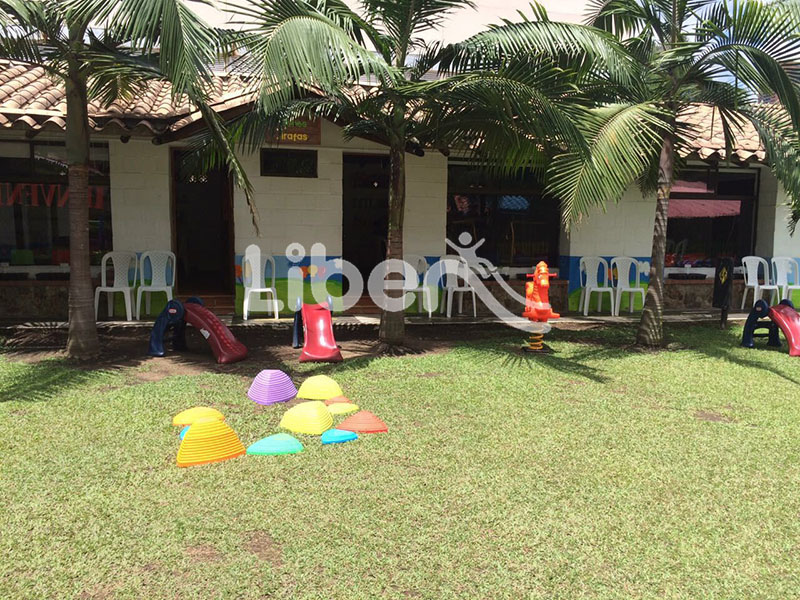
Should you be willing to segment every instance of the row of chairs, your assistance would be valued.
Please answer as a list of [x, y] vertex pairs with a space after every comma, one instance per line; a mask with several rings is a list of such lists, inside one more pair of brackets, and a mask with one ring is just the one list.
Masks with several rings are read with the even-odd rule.
[[[101, 294], [107, 294], [107, 307], [109, 317], [114, 315], [114, 293], [121, 293], [124, 299], [127, 320], [132, 320], [133, 291], [138, 280], [139, 284], [136, 296], [136, 319], [140, 319], [141, 299], [145, 296], [147, 314], [151, 313], [151, 293], [165, 293], [168, 301], [173, 298], [172, 290], [176, 282], [176, 259], [173, 252], [152, 250], [143, 252], [138, 258], [136, 252], [120, 251], [106, 252], [101, 261], [101, 284], [95, 291], [95, 316], [97, 320]], [[109, 283], [107, 275], [110, 262], [113, 273], [113, 280]], [[149, 281], [144, 277], [148, 266], [150, 271]]]
[[[266, 301], [271, 302], [274, 313], [274, 319], [278, 319], [277, 293], [275, 283], [275, 262], [272, 256], [262, 253], [257, 246], [250, 246], [245, 251], [242, 268], [242, 276], [244, 288], [243, 303], [243, 319], [248, 320], [253, 304], [252, 294], [260, 297], [263, 293]], [[451, 318], [454, 298], [458, 300], [458, 313], [462, 312], [464, 294], [472, 294], [473, 317], [477, 315], [476, 293], [470, 282], [470, 267], [462, 257], [455, 255], [446, 255], [440, 258], [444, 267], [441, 275], [443, 291], [441, 306], [441, 311]], [[403, 287], [403, 291], [417, 295], [418, 312], [422, 312], [423, 307], [431, 318], [433, 311], [433, 305], [430, 286], [424, 285], [429, 268], [428, 262], [422, 255], [406, 254], [404, 258], [404, 280], [411, 283]]]
[[636, 296], [640, 295], [644, 303], [645, 291], [641, 284], [641, 274], [643, 269], [649, 269], [649, 262], [641, 263], [634, 258], [622, 256], [613, 257], [610, 262], [599, 256], [580, 257], [579, 270], [581, 285], [581, 294], [579, 302], [579, 309], [584, 315], [588, 315], [591, 297], [593, 293], [597, 293], [597, 309], [599, 313], [602, 309], [603, 294], [609, 294], [612, 315], [619, 316], [622, 299], [624, 294], [629, 294], [629, 312], [633, 312], [634, 300]]
[[[774, 304], [779, 296], [780, 300], [789, 298], [794, 290], [800, 290], [800, 266], [795, 258], [789, 257], [773, 257], [769, 263], [764, 258], [755, 256], [742, 257], [745, 276], [745, 287], [742, 298], [741, 308], [744, 309], [749, 289], [753, 291], [753, 304], [761, 298], [764, 291], [770, 292], [770, 302]], [[760, 278], [760, 273], [763, 273], [763, 283]]]
[[[601, 257], [582, 257], [579, 263], [580, 279], [582, 288], [578, 309], [588, 316], [591, 296], [595, 292], [598, 296], [598, 311], [601, 311], [603, 295], [607, 293], [610, 299], [612, 315], [619, 315], [622, 296], [626, 293], [630, 294], [630, 312], [633, 311], [634, 297], [640, 294], [644, 302], [645, 292], [641, 284], [641, 274], [645, 268], [649, 269], [649, 264], [629, 257], [620, 256], [612, 258], [610, 263]], [[745, 287], [740, 308], [745, 309], [748, 292], [752, 289], [753, 303], [760, 299], [764, 292], [770, 292], [770, 302], [774, 304], [778, 300], [790, 298], [792, 292], [800, 289], [800, 265], [796, 259], [791, 257], [773, 257], [769, 262], [763, 258], [755, 256], [742, 257]]]

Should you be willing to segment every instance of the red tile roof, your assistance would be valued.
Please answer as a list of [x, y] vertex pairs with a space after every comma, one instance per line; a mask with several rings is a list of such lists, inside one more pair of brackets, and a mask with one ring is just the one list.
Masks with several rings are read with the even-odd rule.
[[[201, 121], [201, 114], [184, 98], [172, 98], [170, 83], [152, 80], [135, 98], [118, 100], [106, 107], [93, 100], [89, 106], [90, 125], [94, 131], [123, 135], [139, 134], [155, 136], [168, 134], [173, 136], [180, 130]], [[63, 130], [65, 126], [66, 100], [62, 82], [49, 79], [43, 69], [6, 61], [0, 61], [0, 128], [40, 130]], [[765, 153], [754, 128], [747, 125], [737, 138], [737, 143], [732, 156], [727, 157], [718, 113], [709, 106], [697, 105], [682, 113], [680, 120], [694, 129], [693, 144], [684, 154], [691, 158], [748, 161], [764, 161]], [[219, 75], [214, 79], [213, 106], [219, 112], [243, 108], [253, 100], [241, 75]]]
[[[63, 84], [58, 80], [51, 79], [42, 68], [4, 61], [0, 61], [0, 128], [40, 130], [63, 130], [66, 125], [66, 98]], [[172, 98], [170, 83], [160, 81], [151, 81], [146, 85], [145, 90], [128, 99], [120, 99], [106, 107], [96, 100], [89, 103], [90, 126], [95, 131], [126, 135], [135, 134], [156, 135], [172, 131], [198, 119], [196, 108], [184, 97]], [[213, 103], [215, 109], [222, 111], [232, 106], [239, 106], [250, 101], [242, 78], [234, 75], [221, 75], [214, 78]]]
[[692, 133], [689, 137], [692, 141], [691, 146], [683, 155], [691, 158], [695, 157], [705, 160], [712, 158], [723, 160], [729, 159], [742, 162], [753, 161], [759, 162], [765, 160], [765, 152], [756, 130], [751, 124], [747, 123], [736, 134], [736, 142], [732, 151], [732, 156], [727, 156], [722, 126], [718, 111], [709, 105], [694, 105], [679, 116], [679, 120], [684, 124], [690, 126]]

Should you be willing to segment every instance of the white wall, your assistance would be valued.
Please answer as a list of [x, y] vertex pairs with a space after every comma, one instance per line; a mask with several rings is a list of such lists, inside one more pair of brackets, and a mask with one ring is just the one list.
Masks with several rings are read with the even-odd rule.
[[148, 250], [171, 250], [170, 172], [169, 147], [153, 145], [149, 140], [130, 140], [127, 144], [116, 139], [109, 140], [113, 244], [115, 250], [143, 251]]
[[635, 257], [649, 257], [651, 253], [653, 230], [655, 215], [655, 198], [643, 198], [638, 188], [634, 187], [626, 192], [618, 203], [608, 203], [605, 213], [602, 209], [596, 209], [580, 223], [572, 226], [567, 238], [568, 244], [562, 242], [561, 255], [579, 256], [590, 255], [606, 256], [623, 255]]
[[[342, 252], [342, 155], [347, 152], [362, 152], [386, 155], [386, 148], [376, 143], [361, 139], [343, 141], [340, 127], [323, 120], [321, 145], [304, 147], [318, 150], [318, 178], [263, 177], [259, 175], [259, 153], [241, 157], [253, 185], [255, 204], [258, 212], [260, 235], [255, 232], [243, 190], [236, 189], [234, 196], [235, 252], [241, 255], [250, 243], [258, 244], [264, 252], [274, 255], [284, 255], [288, 243], [299, 242], [309, 251], [312, 243], [324, 243], [328, 255], [340, 256]], [[428, 255], [444, 254], [444, 240], [446, 225], [447, 159], [443, 156], [432, 152], [423, 157], [407, 156], [407, 193], [404, 244], [407, 252]]]
[[429, 152], [423, 157], [407, 155], [406, 160], [407, 173], [406, 206], [404, 225], [404, 252], [426, 256], [440, 256], [445, 254], [447, 183], [447, 158], [437, 152]]
[[242, 255], [249, 244], [258, 244], [265, 253], [276, 255], [284, 253], [288, 244], [295, 242], [303, 244], [308, 252], [312, 243], [319, 242], [325, 244], [328, 255], [341, 255], [341, 222], [342, 158], [341, 151], [330, 149], [318, 149], [318, 178], [263, 177], [259, 175], [259, 153], [240, 157], [253, 185], [253, 196], [259, 219], [259, 233], [254, 229], [244, 193], [241, 189], [236, 189], [234, 195], [234, 214], [235, 252]]
[[755, 243], [754, 251], [757, 256], [772, 257], [776, 226], [776, 203], [780, 185], [768, 168], [761, 168], [759, 178], [759, 196], [756, 220]]
[[790, 212], [787, 205], [788, 201], [786, 192], [767, 168], [761, 168], [761, 192], [759, 200], [759, 210], [758, 235], [764, 235], [764, 243], [757, 241], [756, 254], [763, 256], [783, 256], [800, 257], [800, 226], [794, 236], [789, 235], [788, 222]]

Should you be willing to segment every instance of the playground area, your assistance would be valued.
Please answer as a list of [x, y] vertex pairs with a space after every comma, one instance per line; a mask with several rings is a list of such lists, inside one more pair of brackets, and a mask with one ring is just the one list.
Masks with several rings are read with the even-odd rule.
[[[715, 324], [672, 325], [670, 348], [657, 353], [633, 350], [633, 325], [585, 325], [556, 329], [548, 336], [553, 354], [528, 356], [519, 351], [520, 335], [498, 325], [408, 328], [417, 352], [397, 358], [371, 355], [375, 329], [356, 326], [335, 328], [345, 361], [335, 364], [299, 363], [286, 328], [233, 327], [237, 336], [250, 350], [246, 361], [219, 365], [196, 330], [187, 331], [188, 352], [146, 357], [148, 329], [131, 327], [101, 328], [106, 358], [93, 368], [69, 365], [47, 348], [61, 346], [62, 330], [18, 330], [6, 336], [0, 361], [0, 487], [3, 569], [0, 578], [1, 597], [138, 598], [576, 598], [792, 597], [798, 588], [797, 541], [800, 537], [798, 359], [758, 341], [758, 351], [740, 347], [741, 325], [721, 332]], [[171, 418], [189, 406], [204, 405], [220, 409], [245, 445], [277, 431], [286, 406], [259, 406], [245, 396], [252, 379], [261, 369], [282, 369], [298, 384], [312, 375], [329, 374], [352, 400], [383, 418], [390, 431], [345, 444], [321, 445], [318, 437], [300, 436], [306, 450], [290, 456], [250, 456], [184, 469], [175, 466], [178, 437]]]

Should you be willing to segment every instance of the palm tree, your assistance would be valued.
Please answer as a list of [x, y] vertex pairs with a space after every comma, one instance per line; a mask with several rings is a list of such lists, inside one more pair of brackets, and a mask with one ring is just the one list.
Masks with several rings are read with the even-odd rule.
[[[496, 26], [459, 44], [447, 46], [424, 41], [425, 34], [441, 27], [454, 10], [472, 7], [470, 0], [361, 0], [357, 13], [340, 0], [248, 0], [228, 3], [229, 10], [237, 15], [241, 29], [230, 42], [242, 52], [240, 68], [254, 75], [253, 85], [259, 99], [256, 110], [230, 125], [239, 141], [258, 148], [268, 130], [278, 129], [299, 115], [323, 116], [344, 124], [344, 137], [362, 136], [387, 145], [390, 161], [387, 259], [403, 259], [403, 223], [406, 193], [406, 152], [420, 155], [430, 148], [447, 154], [457, 148], [489, 168], [511, 170], [528, 166], [541, 167], [550, 148], [581, 143], [573, 121], [583, 99], [577, 85], [592, 80], [600, 63], [622, 78], [628, 67], [625, 54], [611, 36], [586, 26], [551, 23], [538, 8], [538, 19]], [[382, 311], [379, 339], [389, 346], [402, 345], [405, 336], [404, 313]], [[386, 279], [399, 278], [399, 274], [388, 273]], [[400, 292], [390, 290], [387, 295], [399, 296]]]
[[[134, 94], [150, 79], [171, 80], [173, 96], [187, 95], [204, 113], [219, 144], [226, 145], [224, 133], [213, 111], [207, 108], [205, 83], [209, 81], [218, 46], [214, 32], [195, 16], [182, 0], [3, 0], [0, 4], [0, 58], [42, 68], [50, 78], [64, 83], [66, 98], [66, 158], [68, 163], [70, 252], [69, 329], [67, 352], [71, 357], [87, 358], [100, 353], [94, 315], [92, 282], [90, 272], [88, 186], [90, 129], [87, 104], [90, 98], [98, 98], [108, 103], [119, 97]], [[228, 153], [232, 168], [242, 182], [243, 175], [232, 154]]]
[[[566, 221], [577, 221], [593, 207], [620, 198], [625, 190], [638, 181], [645, 193], [657, 192], [649, 286], [636, 343], [656, 347], [663, 343], [663, 306], [666, 235], [669, 196], [682, 151], [689, 147], [694, 132], [680, 121], [683, 113], [698, 104], [713, 107], [718, 114], [728, 149], [733, 146], [744, 125], [755, 126], [767, 151], [769, 165], [791, 198], [794, 218], [800, 217], [800, 176], [798, 172], [800, 117], [800, 42], [796, 3], [766, 3], [750, 0], [594, 0], [587, 22], [617, 36], [636, 63], [638, 73], [631, 86], [619, 82], [609, 88], [603, 102], [580, 122], [587, 146], [561, 154], [553, 163], [550, 172], [550, 190], [563, 200]], [[775, 103], [759, 103], [765, 95], [775, 97]]]

